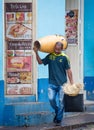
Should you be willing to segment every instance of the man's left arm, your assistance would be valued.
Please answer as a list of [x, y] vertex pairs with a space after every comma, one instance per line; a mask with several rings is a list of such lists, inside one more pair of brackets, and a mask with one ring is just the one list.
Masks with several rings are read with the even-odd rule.
[[73, 84], [73, 77], [71, 69], [68, 69], [67, 72], [68, 77], [71, 84]]

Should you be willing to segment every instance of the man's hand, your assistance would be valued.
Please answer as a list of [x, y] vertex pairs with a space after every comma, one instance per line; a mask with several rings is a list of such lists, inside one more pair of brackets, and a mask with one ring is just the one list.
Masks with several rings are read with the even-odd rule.
[[33, 49], [36, 54], [38, 52], [38, 48], [35, 46], [34, 45]]
[[38, 54], [38, 50], [40, 50], [35, 46], [34, 45], [33, 49], [36, 55], [36, 58], [39, 64], [42, 64], [42, 61]]
[[73, 78], [71, 69], [68, 69], [67, 71], [68, 77], [70, 81], [71, 86], [73, 83]]

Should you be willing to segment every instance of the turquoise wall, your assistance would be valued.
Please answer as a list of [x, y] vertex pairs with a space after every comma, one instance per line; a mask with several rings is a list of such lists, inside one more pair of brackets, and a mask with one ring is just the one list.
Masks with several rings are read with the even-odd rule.
[[84, 76], [94, 76], [94, 12], [93, 14], [94, 8], [94, 0], [90, 0], [89, 2], [89, 0], [85, 0], [84, 3]]
[[3, 78], [3, 15], [2, 10], [3, 12], [3, 5], [2, 7], [3, 3], [3, 0], [0, 0], [0, 80], [4, 79]]
[[[43, 37], [47, 35], [59, 34], [64, 35], [65, 33], [65, 0], [37, 0], [37, 38]], [[39, 65], [38, 68], [38, 78], [48, 78], [48, 74], [47, 65], [45, 68], [43, 65]], [[42, 59], [45, 55], [48, 55], [44, 53], [39, 53]]]
[[[37, 38], [39, 38], [43, 37], [47, 35], [51, 35], [56, 34], [65, 35], [65, 0], [37, 0]], [[38, 101], [48, 102], [49, 101], [48, 98], [48, 66], [40, 65], [38, 65]], [[47, 55], [47, 53], [39, 52], [40, 57], [43, 58]]]
[[93, 14], [94, 8], [94, 0], [84, 0], [84, 79], [86, 94], [86, 98], [89, 100], [93, 100], [94, 102], [94, 12]]

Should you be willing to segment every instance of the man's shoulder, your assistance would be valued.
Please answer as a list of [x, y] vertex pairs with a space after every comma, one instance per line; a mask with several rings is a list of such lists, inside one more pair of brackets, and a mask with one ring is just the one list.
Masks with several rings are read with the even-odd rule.
[[61, 55], [67, 59], [69, 61], [70, 61], [69, 56], [66, 54], [62, 52]]

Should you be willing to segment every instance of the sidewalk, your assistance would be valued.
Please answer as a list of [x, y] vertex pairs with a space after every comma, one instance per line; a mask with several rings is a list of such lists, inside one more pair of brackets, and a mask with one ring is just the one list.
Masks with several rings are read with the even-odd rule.
[[[46, 124], [38, 126], [26, 127], [0, 127], [0, 130], [75, 130], [73, 129], [77, 130], [76, 129], [78, 130], [78, 129], [80, 127], [82, 127], [88, 125], [94, 124], [94, 114], [85, 112], [81, 112], [83, 113], [76, 113], [71, 116], [67, 117], [64, 117], [64, 121], [63, 119], [61, 126], [54, 126], [56, 125], [52, 123], [50, 124]], [[86, 129], [79, 129], [79, 130], [84, 130]], [[94, 125], [93, 128], [92, 130], [94, 130]], [[90, 130], [89, 128], [88, 130]]]
[[[86, 110], [85, 112], [69, 113], [65, 113], [64, 116], [64, 120], [62, 121], [61, 126], [55, 126], [55, 124], [54, 123], [48, 124], [44, 124], [39, 126], [25, 127], [0, 127], [0, 130], [90, 130], [94, 130], [94, 125], [91, 124], [93, 124], [94, 124], [94, 102], [92, 101], [87, 101], [85, 102]], [[89, 129], [87, 128], [91, 125], [92, 127], [93, 128], [89, 128]], [[79, 128], [81, 127], [82, 129]]]

